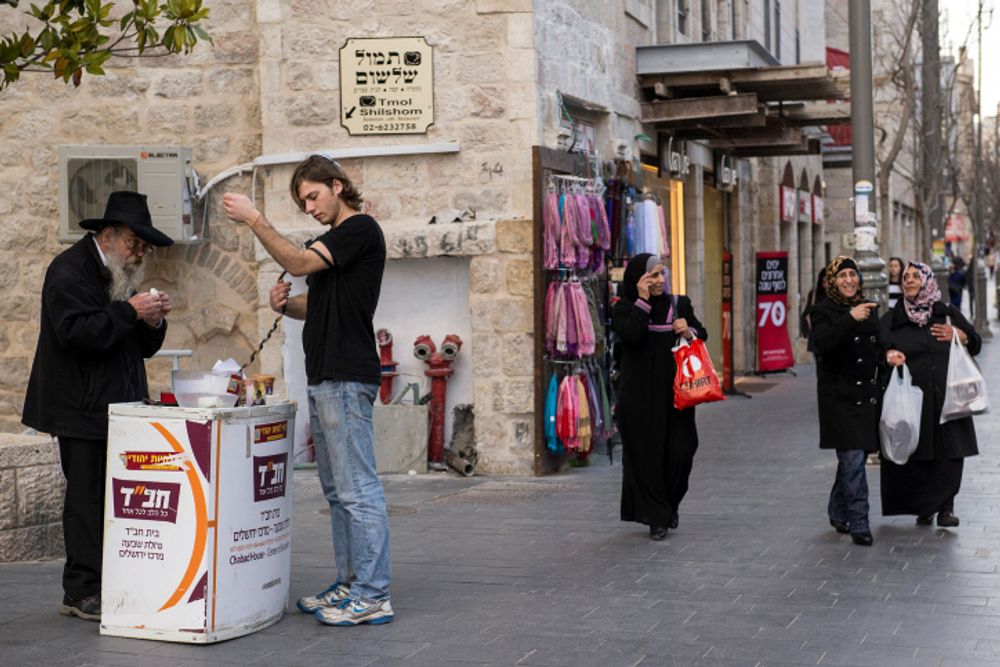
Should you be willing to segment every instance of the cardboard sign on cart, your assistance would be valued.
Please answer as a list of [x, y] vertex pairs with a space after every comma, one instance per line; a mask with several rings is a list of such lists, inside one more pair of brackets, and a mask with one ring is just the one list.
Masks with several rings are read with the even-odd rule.
[[266, 406], [210, 409], [118, 404], [110, 406], [103, 558], [101, 634], [192, 643], [211, 643], [251, 633], [278, 622], [286, 607], [290, 573], [292, 496], [291, 481], [295, 404], [284, 403]]

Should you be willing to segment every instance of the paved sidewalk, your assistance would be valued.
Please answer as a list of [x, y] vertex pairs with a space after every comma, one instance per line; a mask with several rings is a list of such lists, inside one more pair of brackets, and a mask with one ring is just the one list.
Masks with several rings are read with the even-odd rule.
[[[832, 453], [819, 451], [813, 368], [803, 365], [796, 376], [775, 376], [745, 384], [755, 390], [752, 400], [737, 397], [698, 410], [701, 441], [688, 498], [680, 511], [680, 527], [662, 544], [649, 541], [645, 527], [617, 521], [620, 467], [598, 456], [591, 467], [544, 479], [466, 479], [448, 475], [385, 477], [391, 510], [394, 623], [379, 627], [329, 628], [292, 609], [277, 625], [250, 636], [207, 647], [101, 637], [95, 624], [58, 616], [60, 562], [0, 565], [6, 604], [0, 611], [0, 665], [305, 665], [561, 665], [610, 667], [620, 665], [824, 665], [991, 666], [1000, 664], [1000, 475], [1000, 408], [976, 420], [982, 456], [967, 461], [964, 483], [955, 507], [962, 527], [950, 530], [914, 526], [912, 519], [880, 517], [877, 468], [869, 468], [875, 546], [860, 548], [828, 526], [824, 509], [836, 462]], [[291, 599], [323, 589], [331, 575], [328, 519], [314, 471], [296, 471]], [[1000, 377], [1000, 343], [988, 343], [981, 358], [987, 378]], [[1000, 385], [993, 381], [994, 401], [1000, 403]]]

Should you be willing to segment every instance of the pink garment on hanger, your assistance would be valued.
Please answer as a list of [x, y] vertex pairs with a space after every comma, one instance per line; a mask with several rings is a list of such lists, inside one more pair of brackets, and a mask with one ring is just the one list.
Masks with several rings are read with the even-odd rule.
[[544, 246], [543, 263], [544, 269], [557, 269], [559, 264], [559, 252], [558, 247], [560, 232], [560, 224], [558, 206], [558, 197], [555, 192], [546, 194], [544, 198], [543, 219]]

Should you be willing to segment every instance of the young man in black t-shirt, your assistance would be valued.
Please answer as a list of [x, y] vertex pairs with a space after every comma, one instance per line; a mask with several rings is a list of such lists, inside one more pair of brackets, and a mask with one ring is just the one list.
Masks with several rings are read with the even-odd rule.
[[327, 625], [383, 624], [394, 619], [388, 591], [391, 570], [386, 502], [376, 472], [372, 410], [380, 379], [380, 366], [372, 323], [379, 296], [386, 255], [384, 236], [376, 220], [360, 212], [362, 198], [338, 163], [318, 154], [297, 165], [290, 184], [291, 196], [301, 210], [330, 228], [304, 250], [294, 245], [274, 229], [246, 196], [230, 193], [223, 198], [227, 217], [248, 225], [272, 257], [293, 276], [307, 276], [308, 294], [290, 297], [290, 282], [280, 282], [269, 291], [271, 309], [304, 321], [303, 342], [305, 352], [311, 429], [321, 484], [330, 506], [337, 579], [325, 591], [298, 599], [297, 607]]

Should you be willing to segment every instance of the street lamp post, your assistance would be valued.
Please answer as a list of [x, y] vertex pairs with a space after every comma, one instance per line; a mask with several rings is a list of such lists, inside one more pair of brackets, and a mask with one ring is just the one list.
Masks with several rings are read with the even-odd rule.
[[878, 253], [878, 228], [875, 191], [874, 116], [872, 86], [872, 52], [870, 0], [849, 0], [849, 31], [852, 144], [852, 174], [854, 186], [854, 210], [855, 258], [864, 280], [864, 294], [884, 307], [887, 301], [886, 289], [888, 280], [884, 272], [885, 264]]
[[978, 36], [978, 49], [976, 66], [977, 72], [977, 82], [975, 92], [976, 109], [975, 114], [977, 121], [975, 147], [974, 184], [973, 193], [975, 198], [974, 249], [970, 263], [971, 278], [975, 287], [973, 292], [974, 304], [974, 326], [983, 337], [992, 337], [988, 322], [987, 307], [986, 282], [979, 283], [980, 267], [979, 252], [984, 246], [985, 227], [983, 217], [982, 142], [982, 71], [983, 67], [982, 52], [982, 24], [983, 0], [979, 0], [977, 16]]

